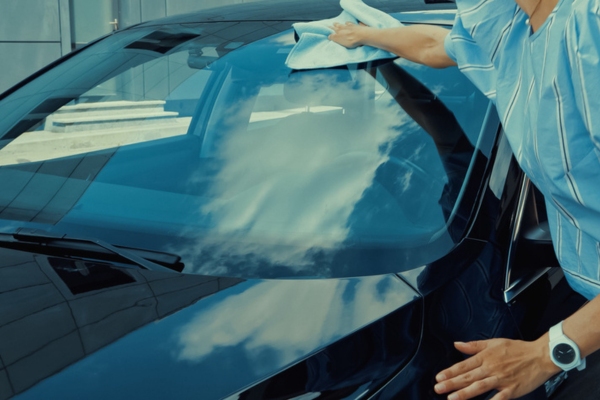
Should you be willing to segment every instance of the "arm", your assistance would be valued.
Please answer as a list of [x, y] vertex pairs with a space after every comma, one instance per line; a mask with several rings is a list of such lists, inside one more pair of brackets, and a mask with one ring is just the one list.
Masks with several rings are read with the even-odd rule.
[[[436, 378], [438, 383], [435, 387], [436, 392], [440, 394], [454, 392], [448, 398], [452, 400], [462, 400], [471, 398], [494, 389], [500, 391], [491, 400], [511, 399], [522, 396], [534, 390], [561, 370], [550, 360], [549, 349], [549, 336], [547, 332], [536, 341], [530, 342], [502, 339], [495, 339], [466, 343], [456, 343], [456, 349], [473, 357], [440, 372]], [[583, 358], [600, 349], [600, 326], [589, 321], [598, 321], [600, 317], [600, 296], [598, 296], [564, 321], [563, 332], [579, 346]]]
[[450, 30], [432, 25], [416, 25], [382, 29], [373, 28], [361, 24], [357, 25], [349, 22], [344, 25], [336, 24], [332, 27], [335, 32], [329, 36], [329, 39], [349, 48], [365, 45], [376, 47], [393, 53], [414, 62], [436, 68], [442, 68], [457, 65], [447, 54], [444, 48], [444, 39]]

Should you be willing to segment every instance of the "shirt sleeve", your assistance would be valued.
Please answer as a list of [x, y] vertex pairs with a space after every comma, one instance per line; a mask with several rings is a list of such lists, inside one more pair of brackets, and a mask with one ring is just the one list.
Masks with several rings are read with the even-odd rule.
[[586, 0], [574, 3], [572, 17], [567, 21], [566, 32], [566, 43], [572, 77], [572, 81], [577, 107], [580, 113], [586, 129], [595, 145], [597, 150], [600, 150], [600, 100], [598, 93], [600, 89], [600, 0]]
[[447, 54], [454, 62], [458, 62], [457, 61], [456, 55], [454, 49], [454, 44], [451, 38], [451, 34], [448, 34], [445, 38], [444, 43], [444, 47]]
[[460, 15], [457, 15], [453, 28], [446, 37], [444, 43], [445, 50], [449, 57], [456, 62], [460, 71], [465, 74], [470, 81], [487, 97], [494, 101], [496, 97], [496, 70], [487, 53], [471, 36], [464, 26]]

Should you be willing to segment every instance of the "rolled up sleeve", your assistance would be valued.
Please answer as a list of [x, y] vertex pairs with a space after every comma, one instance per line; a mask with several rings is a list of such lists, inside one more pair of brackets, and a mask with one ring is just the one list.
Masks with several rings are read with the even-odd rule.
[[494, 101], [496, 97], [496, 82], [497, 72], [487, 53], [471, 36], [464, 27], [460, 16], [457, 16], [453, 27], [449, 34], [445, 37], [444, 46], [445, 50], [449, 57], [456, 62], [460, 71], [465, 74], [470, 81], [487, 97]]

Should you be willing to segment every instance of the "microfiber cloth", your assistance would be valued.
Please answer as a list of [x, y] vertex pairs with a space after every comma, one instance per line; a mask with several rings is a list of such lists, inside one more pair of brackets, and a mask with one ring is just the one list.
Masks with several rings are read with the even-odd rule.
[[358, 23], [359, 21], [369, 26], [377, 28], [386, 28], [402, 26], [400, 22], [386, 13], [364, 4], [361, 0], [341, 0], [340, 4], [343, 10], [341, 14], [334, 18], [304, 23], [297, 23], [293, 25], [299, 39], [287, 57], [286, 64], [291, 69], [312, 69], [333, 67], [343, 65], [397, 57], [392, 53], [369, 46], [362, 46], [350, 49], [329, 40], [328, 36], [335, 31], [330, 27], [335, 23], [345, 24], [347, 22]]

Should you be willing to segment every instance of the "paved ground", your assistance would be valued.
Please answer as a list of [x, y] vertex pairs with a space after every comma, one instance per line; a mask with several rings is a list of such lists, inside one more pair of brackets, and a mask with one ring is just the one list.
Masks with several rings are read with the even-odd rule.
[[551, 398], [553, 400], [595, 400], [600, 399], [600, 351], [588, 357], [585, 371], [579, 371], [575, 370], [568, 373], [568, 378], [557, 390]]

